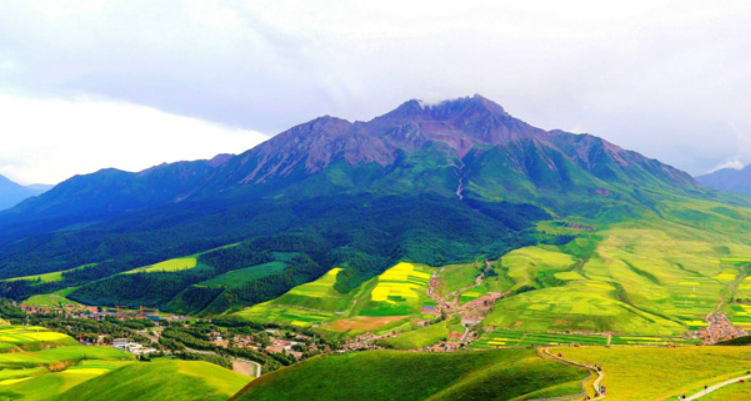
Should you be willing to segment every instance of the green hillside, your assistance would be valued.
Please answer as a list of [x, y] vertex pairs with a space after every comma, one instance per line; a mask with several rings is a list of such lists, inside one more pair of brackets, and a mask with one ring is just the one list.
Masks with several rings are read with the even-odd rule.
[[[692, 395], [699, 392], [706, 385], [711, 385], [744, 375], [751, 367], [751, 347], [690, 347], [668, 348], [646, 347], [589, 347], [575, 348], [552, 348], [551, 352], [561, 353], [565, 359], [587, 364], [597, 364], [603, 366], [606, 375], [602, 383], [608, 388], [607, 400], [616, 401], [638, 401], [671, 400], [680, 395]], [[728, 388], [729, 397], [715, 399], [732, 400], [740, 400], [745, 398], [732, 398], [732, 392]]]
[[149, 401], [153, 400], [176, 401], [190, 400], [201, 401], [225, 401], [249, 382], [250, 378], [208, 363], [170, 360], [147, 363], [137, 363], [128, 365], [71, 388], [53, 400], [58, 401]]
[[580, 381], [588, 375], [584, 370], [540, 358], [533, 350], [504, 350], [500, 351], [447, 354], [433, 353], [412, 353], [385, 351], [354, 353], [316, 358], [266, 375], [255, 381], [233, 399], [240, 401], [257, 401], [272, 400], [276, 401], [309, 399], [316, 400], [352, 400], [389, 401], [397, 398], [404, 401], [419, 400], [517, 400], [576, 394], [582, 391]]

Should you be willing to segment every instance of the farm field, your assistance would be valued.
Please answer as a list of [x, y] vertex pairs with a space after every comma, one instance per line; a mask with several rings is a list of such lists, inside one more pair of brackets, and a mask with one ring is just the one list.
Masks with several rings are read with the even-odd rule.
[[160, 360], [149, 363], [133, 363], [111, 372], [104, 374], [71, 388], [55, 399], [55, 401], [76, 401], [80, 400], [97, 401], [144, 401], [157, 400], [174, 401], [187, 400], [226, 401], [246, 385], [251, 379], [210, 363], [173, 360]]
[[[78, 344], [74, 339], [62, 333], [54, 332], [42, 327], [4, 326], [0, 326], [0, 352], [14, 352], [22, 350], [31, 351], [39, 350], [45, 347], [56, 346], [69, 346]], [[0, 361], [7, 355], [0, 354]]]
[[400, 262], [383, 273], [376, 278], [373, 286], [357, 297], [357, 304], [354, 310], [355, 315], [370, 316], [404, 316], [419, 313], [424, 303], [430, 301], [427, 295], [427, 290], [433, 268], [423, 265], [404, 262]]
[[[608, 336], [602, 335], [592, 335], [557, 333], [523, 332], [500, 329], [484, 334], [481, 339], [471, 344], [473, 348], [483, 349], [509, 347], [550, 346], [572, 344], [595, 346], [608, 346]], [[609, 345], [667, 345], [671, 344], [680, 345], [697, 344], [701, 341], [676, 337], [623, 336], [611, 336]]]
[[519, 249], [509, 252], [501, 258], [502, 267], [507, 269], [507, 274], [515, 283], [511, 290], [511, 292], [526, 288], [528, 289], [537, 288], [555, 274], [559, 272], [569, 271], [577, 265], [578, 261], [571, 255], [559, 251], [552, 247], [533, 246]]
[[341, 269], [334, 268], [317, 280], [295, 287], [284, 295], [271, 301], [259, 304], [234, 314], [241, 319], [262, 322], [282, 322], [300, 326], [304, 326], [333, 319], [338, 311], [346, 308], [352, 301], [337, 292], [333, 287], [337, 276]]
[[[397, 334], [396, 337], [390, 337], [382, 339], [381, 342], [387, 346], [402, 350], [417, 349], [443, 341], [448, 340], [450, 327], [459, 323], [459, 318], [450, 318], [425, 327], [420, 327], [413, 330]], [[465, 332], [462, 327], [461, 333]]]
[[426, 293], [432, 269], [426, 266], [407, 263], [399, 263], [379, 276], [368, 281], [350, 294], [343, 295], [334, 289], [336, 277], [342, 269], [334, 268], [317, 280], [295, 287], [282, 296], [271, 301], [259, 304], [233, 314], [237, 318], [253, 321], [287, 323], [299, 326], [306, 326], [326, 322], [322, 327], [335, 331], [348, 331], [354, 333], [391, 329], [401, 326], [406, 317], [419, 316], [423, 305], [431, 301]]
[[472, 285], [475, 283], [475, 278], [481, 273], [481, 269], [484, 265], [484, 262], [477, 261], [473, 263], [445, 266], [440, 269], [444, 285], [440, 287], [440, 294], [444, 295]]
[[692, 347], [671, 348], [649, 347], [615, 347], [611, 348], [599, 347], [561, 347], [551, 348], [551, 352], [562, 354], [564, 358], [581, 363], [602, 365], [606, 375], [602, 384], [608, 388], [607, 399], [615, 401], [644, 401], [669, 398], [684, 394], [693, 394], [705, 385], [710, 385], [742, 375], [751, 368], [751, 348], [743, 347]]
[[343, 399], [381, 401], [393, 400], [397, 393], [402, 401], [433, 400], [437, 401], [460, 400], [481, 400], [496, 399], [501, 400], [524, 399], [575, 394], [582, 391], [580, 382], [588, 373], [582, 369], [540, 358], [533, 350], [514, 349], [497, 351], [461, 353], [422, 353], [387, 351], [362, 352], [315, 358], [304, 363], [281, 369], [253, 382], [235, 398], [239, 401], [291, 400], [314, 399], [338, 400]]
[[[582, 267], [562, 272], [564, 256], [559, 256], [557, 265], [551, 262], [552, 268], [533, 256], [541, 253], [537, 246], [509, 252], [502, 260], [515, 284], [516, 289], [533, 286], [533, 290], [514, 294], [498, 302], [494, 311], [484, 320], [483, 325], [525, 331], [559, 331], [612, 332], [623, 334], [674, 336], [705, 327], [704, 318], [725, 299], [742, 297], [748, 279], [733, 289], [742, 274], [741, 267], [747, 259], [728, 255], [747, 255], [751, 250], [748, 245], [721, 232], [702, 230], [667, 221], [656, 224], [645, 221], [622, 223], [610, 225], [589, 242], [575, 241], [559, 249], [582, 257], [585, 261]], [[734, 321], [748, 324], [751, 320], [744, 305], [728, 305], [723, 308]], [[548, 245], [543, 255], [557, 254]], [[668, 204], [665, 210], [672, 211], [673, 206]]]

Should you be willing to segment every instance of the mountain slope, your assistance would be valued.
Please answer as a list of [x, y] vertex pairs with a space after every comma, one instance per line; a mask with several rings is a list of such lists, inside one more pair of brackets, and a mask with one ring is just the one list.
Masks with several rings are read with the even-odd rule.
[[[203, 309], [209, 303], [231, 308], [266, 301], [339, 266], [343, 269], [334, 288], [346, 293], [401, 260], [437, 265], [474, 260], [480, 255], [496, 258], [519, 246], [542, 242], [561, 243], [571, 236], [535, 231], [534, 226], [557, 215], [593, 218], [606, 213], [609, 219], [627, 219], [657, 213], [660, 202], [679, 197], [715, 198], [719, 195], [703, 187], [685, 173], [592, 136], [541, 130], [509, 115], [502, 107], [478, 95], [430, 105], [412, 100], [369, 122], [352, 122], [327, 116], [301, 124], [238, 156], [221, 156], [214, 160], [165, 164], [135, 174], [111, 169], [70, 179], [47, 193], [0, 214], [0, 279], [96, 265], [62, 274], [66, 279], [56, 283], [13, 282], [0, 285], [0, 293], [16, 298], [70, 286], [84, 286], [77, 292], [79, 299], [102, 300], [106, 294], [108, 303], [162, 305], [187, 288], [225, 272], [213, 267], [184, 272], [166, 272], [147, 277], [140, 275], [88, 283], [128, 270], [246, 240], [270, 252], [297, 252], [313, 261], [248, 283], [240, 289], [213, 288], [210, 294], [184, 293], [201, 301], [186, 307]], [[160, 294], [138, 299], [116, 289], [117, 283], [131, 285], [152, 279]], [[225, 301], [211, 298], [221, 291]]]
[[713, 188], [718, 190], [734, 192], [748, 195], [751, 194], [751, 164], [739, 170], [728, 168], [719, 170], [703, 175], [695, 177], [697, 180], [708, 187]]
[[4, 210], [13, 207], [25, 199], [42, 194], [48, 190], [49, 186], [36, 184], [29, 186], [23, 186], [11, 181], [4, 176], [0, 176], [0, 210]]

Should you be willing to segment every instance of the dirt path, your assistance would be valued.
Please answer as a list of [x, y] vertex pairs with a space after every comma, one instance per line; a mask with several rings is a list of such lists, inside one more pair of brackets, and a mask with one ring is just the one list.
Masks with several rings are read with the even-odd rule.
[[460, 166], [458, 166], [460, 175], [458, 181], [458, 186], [456, 190], [456, 194], [460, 200], [463, 200], [464, 196], [463, 197], [464, 185], [464, 179], [468, 173], [463, 171], [465, 167], [465, 163], [461, 160], [459, 160]]
[[[537, 351], [543, 358], [555, 360], [559, 362], [584, 368], [588, 370], [596, 376], [595, 380], [592, 383], [591, 395], [593, 396], [590, 400], [600, 400], [605, 398], [605, 395], [600, 395], [594, 398], [594, 394], [599, 394], [599, 388], [602, 381], [605, 377], [605, 372], [590, 367], [578, 362], [572, 361], [551, 353], [549, 348], [543, 348], [541, 352]], [[590, 393], [586, 388], [584, 388], [585, 392]]]
[[700, 398], [708, 394], [726, 386], [737, 383], [741, 380], [747, 380], [751, 379], [751, 375], [743, 375], [745, 376], [738, 377], [709, 387], [705, 390], [702, 390], [694, 395], [690, 396], [685, 399], [687, 401], [692, 401]]

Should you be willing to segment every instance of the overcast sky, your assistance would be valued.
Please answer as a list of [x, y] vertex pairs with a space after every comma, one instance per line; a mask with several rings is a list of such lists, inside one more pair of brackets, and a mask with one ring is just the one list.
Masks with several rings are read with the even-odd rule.
[[325, 114], [366, 121], [411, 98], [437, 100], [479, 93], [503, 105], [509, 113], [539, 127], [591, 133], [698, 175], [720, 165], [738, 166], [751, 161], [751, 1], [661, 1], [521, 1], [260, 1], [160, 0], [0, 1], [0, 173], [22, 183], [56, 183], [75, 174], [110, 166], [135, 171], [163, 162], [211, 157], [222, 152], [238, 153], [294, 125]]

